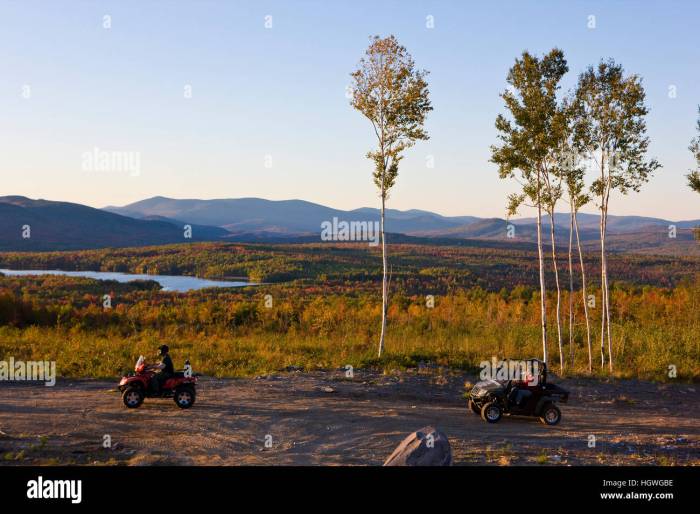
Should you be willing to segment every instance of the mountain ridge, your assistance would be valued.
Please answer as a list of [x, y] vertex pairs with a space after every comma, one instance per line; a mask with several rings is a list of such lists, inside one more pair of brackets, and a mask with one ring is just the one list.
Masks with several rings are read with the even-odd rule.
[[[303, 200], [268, 200], [260, 198], [180, 199], [157, 196], [122, 206], [109, 206], [99, 209], [75, 203], [29, 198], [18, 195], [0, 197], [0, 251], [62, 250], [153, 245], [198, 241], [268, 242], [320, 241], [321, 222], [337, 219], [347, 221], [379, 221], [379, 210], [368, 206], [346, 211]], [[530, 244], [536, 240], [536, 228], [533, 218], [506, 219], [497, 217], [447, 216], [420, 209], [401, 210], [386, 209], [386, 230], [392, 241], [415, 242], [484, 241]], [[677, 222], [652, 217], [610, 215], [609, 232], [614, 248], [652, 252], [659, 248], [668, 253], [695, 248], [692, 244], [692, 228], [700, 225], [700, 220], [685, 220]], [[581, 212], [579, 216], [579, 230], [582, 243], [591, 244], [599, 238], [598, 215]], [[562, 246], [568, 243], [569, 213], [556, 213], [554, 218], [557, 244]], [[545, 243], [549, 242], [549, 218], [544, 216], [542, 229]], [[669, 225], [675, 225], [681, 246], [669, 238]], [[26, 226], [31, 227], [31, 237], [24, 238], [21, 229]], [[186, 226], [192, 229], [191, 239], [184, 236]]]
[[[263, 230], [270, 227], [278, 231], [283, 227], [287, 227], [289, 232], [309, 233], [318, 232], [321, 222], [337, 217], [355, 221], [350, 216], [358, 215], [368, 218], [356, 221], [374, 221], [379, 220], [379, 210], [371, 207], [362, 207], [350, 210], [342, 210], [303, 200], [270, 200], [254, 197], [204, 200], [198, 199], [179, 199], [157, 196], [120, 207], [111, 206], [103, 208], [109, 211], [139, 217], [149, 215], [178, 216], [189, 221], [242, 230]], [[512, 219], [471, 216], [445, 216], [434, 212], [418, 209], [404, 210], [386, 209], [386, 231], [421, 236], [450, 236], [476, 223], [483, 224], [485, 219], [502, 222], [504, 236], [508, 224], [514, 224], [516, 235], [521, 227], [535, 224], [535, 219], [531, 217]], [[608, 233], [633, 232], [641, 228], [654, 226], [659, 228], [674, 225], [678, 228], [688, 229], [700, 225], [700, 219], [675, 221], [652, 217], [632, 215], [608, 215]], [[598, 230], [599, 214], [578, 213], [579, 230], [587, 233], [594, 229]], [[569, 230], [569, 213], [555, 213], [555, 228]], [[275, 212], [278, 208], [298, 210], [295, 214]], [[549, 231], [549, 216], [543, 216], [543, 228]], [[474, 232], [475, 227], [466, 232]]]

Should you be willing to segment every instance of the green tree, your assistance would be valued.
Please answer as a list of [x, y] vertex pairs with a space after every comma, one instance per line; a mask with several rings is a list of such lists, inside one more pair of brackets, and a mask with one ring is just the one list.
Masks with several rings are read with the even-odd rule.
[[374, 162], [373, 180], [378, 189], [381, 201], [380, 220], [383, 277], [382, 282], [382, 324], [378, 353], [381, 358], [384, 346], [388, 300], [387, 257], [385, 238], [385, 205], [390, 191], [396, 180], [403, 152], [420, 140], [427, 140], [428, 136], [423, 127], [428, 112], [432, 110], [426, 78], [428, 72], [416, 69], [413, 59], [403, 46], [392, 35], [386, 38], [374, 37], [356, 71], [352, 73], [353, 85], [351, 105], [371, 121], [378, 144], [376, 150], [368, 152], [367, 157]]
[[543, 359], [546, 363], [548, 357], [547, 344], [546, 294], [542, 237], [542, 210], [551, 200], [551, 190], [548, 186], [550, 168], [554, 165], [557, 151], [566, 135], [566, 116], [557, 99], [560, 81], [569, 69], [562, 51], [555, 48], [540, 59], [525, 51], [508, 72], [507, 81], [510, 87], [501, 95], [510, 114], [509, 119], [500, 113], [495, 121], [501, 144], [491, 147], [491, 161], [498, 165], [500, 179], [516, 179], [523, 191], [509, 196], [508, 215], [514, 215], [522, 204], [537, 209], [537, 240], [539, 267], [540, 300]]
[[[690, 144], [689, 149], [692, 153], [696, 161], [696, 169], [691, 171], [687, 176], [689, 185], [690, 188], [699, 193], [700, 193], [700, 136], [693, 139]], [[700, 134], [700, 107], [699, 105], [698, 111], [697, 132]]]
[[589, 157], [597, 167], [598, 177], [591, 186], [591, 191], [597, 198], [600, 211], [601, 277], [602, 305], [601, 328], [601, 366], [604, 366], [605, 337], [607, 333], [609, 370], [613, 371], [612, 343], [610, 327], [610, 307], [606, 252], [606, 235], [610, 193], [615, 189], [624, 195], [631, 191], [638, 192], [642, 186], [661, 165], [654, 159], [646, 160], [649, 139], [646, 135], [646, 125], [645, 116], [649, 113], [645, 103], [645, 92], [640, 78], [636, 75], [625, 76], [622, 66], [611, 60], [600, 62], [597, 67], [590, 67], [580, 75], [575, 95], [576, 121], [574, 131], [577, 150]]

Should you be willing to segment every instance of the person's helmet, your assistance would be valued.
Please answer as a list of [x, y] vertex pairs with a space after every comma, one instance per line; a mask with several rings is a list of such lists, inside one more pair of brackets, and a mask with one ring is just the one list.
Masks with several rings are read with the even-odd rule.
[[160, 352], [160, 355], [164, 355], [169, 352], [169, 348], [168, 345], [162, 345], [158, 348]]

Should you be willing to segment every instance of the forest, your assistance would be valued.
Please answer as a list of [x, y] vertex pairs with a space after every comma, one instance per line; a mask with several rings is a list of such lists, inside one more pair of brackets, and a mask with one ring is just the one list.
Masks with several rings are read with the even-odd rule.
[[[0, 269], [58, 269], [66, 271], [106, 271], [161, 275], [185, 275], [216, 279], [246, 279], [257, 283], [320, 284], [324, 287], [351, 293], [353, 289], [374, 290], [381, 279], [380, 249], [360, 243], [254, 244], [222, 243], [193, 243], [144, 247], [55, 252], [0, 252]], [[537, 254], [535, 246], [517, 243], [492, 245], [480, 241], [474, 245], [391, 244], [391, 260], [392, 288], [411, 294], [444, 294], [456, 288], [480, 287], [490, 291], [537, 284]], [[640, 285], [653, 285], [672, 287], [685, 280], [693, 279], [700, 268], [700, 258], [696, 256], [655, 256], [620, 253], [610, 255], [608, 265], [616, 281]], [[586, 254], [585, 261], [592, 275], [599, 273], [599, 256]], [[559, 256], [559, 267], [564, 267], [566, 258]], [[552, 279], [552, 270], [548, 267], [546, 277]]]
[[[161, 291], [157, 282], [139, 281], [123, 283], [57, 276], [0, 277], [0, 350], [17, 358], [57, 360], [59, 375], [69, 377], [113, 377], [130, 368], [140, 353], [155, 359], [154, 350], [164, 342], [171, 346], [178, 367], [189, 357], [196, 371], [212, 376], [255, 376], [288, 369], [378, 368], [387, 371], [410, 368], [478, 369], [479, 363], [492, 357], [521, 358], [540, 356], [539, 291], [535, 286], [536, 262], [529, 250], [410, 245], [392, 245], [391, 289], [385, 354], [379, 359], [375, 352], [382, 310], [377, 285], [381, 280], [381, 258], [378, 249], [356, 244], [260, 245], [202, 244], [111, 250], [0, 255], [0, 268], [46, 268], [182, 274], [221, 278], [244, 277], [261, 284], [250, 287], [211, 289], [181, 293]], [[613, 375], [667, 381], [671, 365], [677, 378], [690, 380], [700, 375], [700, 283], [697, 279], [698, 259], [612, 255], [608, 263], [616, 278], [611, 284], [613, 351], [617, 364]], [[565, 322], [564, 343], [565, 374], [587, 374], [588, 359], [581, 291], [576, 287], [571, 345]], [[593, 297], [590, 310], [594, 338], [598, 336], [600, 317], [600, 291], [593, 285], [588, 292]], [[593, 347], [593, 373], [608, 376], [600, 370], [599, 348]], [[557, 347], [551, 342], [552, 370], [559, 372]], [[553, 291], [546, 303], [552, 311], [555, 304]], [[569, 306], [568, 291], [563, 291], [562, 305]], [[594, 271], [597, 263], [592, 257], [589, 265]], [[105, 294], [111, 299], [105, 308]]]

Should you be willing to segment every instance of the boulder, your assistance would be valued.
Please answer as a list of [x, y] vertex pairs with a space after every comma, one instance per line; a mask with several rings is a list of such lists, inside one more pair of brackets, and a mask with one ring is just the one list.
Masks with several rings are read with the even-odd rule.
[[394, 451], [384, 463], [384, 466], [449, 466], [452, 462], [452, 454], [450, 445], [446, 435], [435, 427], [428, 426], [410, 434], [400, 443]]

